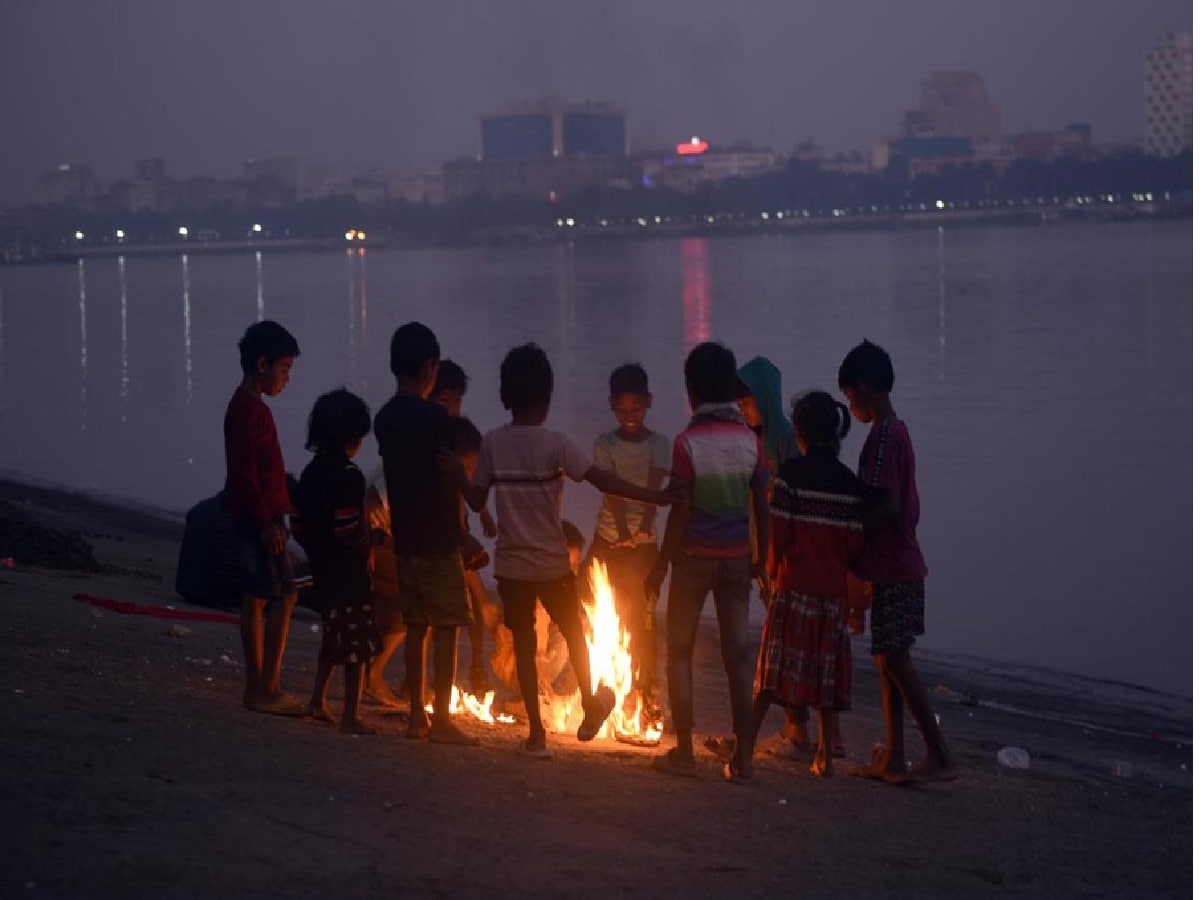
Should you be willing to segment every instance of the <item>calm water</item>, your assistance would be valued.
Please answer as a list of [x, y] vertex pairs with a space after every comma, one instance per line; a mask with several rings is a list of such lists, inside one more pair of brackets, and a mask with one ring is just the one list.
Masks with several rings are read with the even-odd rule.
[[[465, 409], [484, 430], [504, 421], [498, 398], [498, 362], [512, 345], [533, 340], [548, 349], [558, 378], [550, 424], [586, 444], [608, 426], [606, 375], [616, 364], [635, 359], [647, 365], [655, 395], [651, 425], [672, 434], [687, 420], [681, 361], [691, 344], [712, 337], [728, 343], [741, 359], [766, 354], [782, 368], [787, 395], [811, 386], [836, 390], [836, 369], [845, 351], [866, 335], [890, 349], [899, 375], [894, 403], [914, 435], [924, 515], [919, 533], [930, 567], [926, 647], [1042, 665], [1191, 694], [1191, 223], [1145, 223], [622, 243], [497, 249], [105, 260], [53, 267], [0, 269], [0, 470], [180, 510], [219, 489], [223, 479], [221, 424], [225, 404], [239, 377], [235, 344], [246, 324], [264, 315], [286, 323], [303, 348], [289, 389], [272, 403], [290, 469], [301, 470], [306, 412], [319, 391], [346, 384], [378, 407], [391, 391], [386, 352], [393, 327], [416, 317], [428, 323], [473, 378]], [[598, 499], [589, 488], [570, 488], [566, 512], [588, 532]], [[857, 425], [843, 454], [853, 468], [864, 431]], [[373, 440], [362, 462], [375, 465]]]

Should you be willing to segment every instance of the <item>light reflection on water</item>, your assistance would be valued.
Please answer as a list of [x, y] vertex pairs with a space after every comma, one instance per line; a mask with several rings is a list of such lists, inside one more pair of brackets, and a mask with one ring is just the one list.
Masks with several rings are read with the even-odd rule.
[[[532, 340], [548, 349], [557, 377], [550, 426], [571, 434], [584, 448], [612, 424], [606, 398], [608, 372], [628, 360], [646, 364], [655, 396], [650, 426], [672, 435], [688, 420], [681, 366], [688, 347], [707, 336], [726, 342], [741, 359], [762, 353], [781, 366], [786, 397], [810, 386], [836, 390], [836, 369], [847, 349], [867, 335], [890, 349], [897, 367], [896, 406], [914, 434], [924, 517], [919, 532], [930, 566], [927, 635], [918, 646], [1039, 664], [1190, 692], [1191, 384], [1190, 226], [1186, 222], [924, 231], [390, 252], [355, 250], [345, 255], [196, 256], [176, 259], [96, 259], [76, 265], [0, 269], [0, 403], [5, 430], [0, 469], [180, 510], [218, 489], [223, 479], [221, 416], [238, 379], [236, 343], [247, 325], [269, 313], [293, 331], [302, 346], [289, 389], [271, 402], [290, 470], [305, 464], [303, 429], [313, 398], [344, 383], [378, 408], [392, 391], [387, 348], [394, 327], [412, 319], [426, 321], [472, 378], [464, 409], [484, 431], [505, 421], [498, 397], [498, 364], [509, 347]], [[568, 486], [564, 512], [588, 534], [599, 498], [589, 487]], [[856, 426], [842, 456], [853, 468], [864, 431]], [[360, 464], [369, 469], [377, 460], [369, 439]], [[77, 390], [80, 408], [54, 401]]]

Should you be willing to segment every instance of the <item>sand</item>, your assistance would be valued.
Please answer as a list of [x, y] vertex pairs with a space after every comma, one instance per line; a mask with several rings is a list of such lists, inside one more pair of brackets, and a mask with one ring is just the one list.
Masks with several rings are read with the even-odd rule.
[[[378, 736], [344, 737], [328, 726], [249, 713], [240, 708], [241, 655], [235, 626], [118, 614], [72, 600], [77, 593], [190, 610], [171, 591], [180, 524], [144, 512], [2, 482], [0, 496], [54, 527], [81, 530], [102, 563], [121, 571], [75, 572], [27, 567], [0, 571], [1, 812], [7, 837], [0, 844], [0, 896], [5, 897], [746, 896], [867, 897], [1190, 897], [1192, 876], [1191, 703], [1151, 691], [969, 659], [918, 654], [917, 660], [962, 773], [955, 783], [901, 788], [851, 778], [815, 779], [802, 766], [760, 754], [754, 783], [734, 787], [721, 781], [718, 762], [698, 747], [702, 777], [681, 780], [650, 769], [651, 752], [604, 740], [585, 745], [566, 735], [551, 736], [555, 758], [546, 763], [517, 756], [518, 726], [462, 723], [485, 746], [460, 749], [404, 740], [400, 716], [367, 708]], [[855, 704], [842, 722], [851, 757], [867, 758], [880, 731], [877, 689], [864, 644], [856, 642]], [[729, 710], [715, 636], [706, 631], [697, 655], [698, 732], [722, 733]], [[319, 639], [311, 612], [298, 612], [286, 660], [284, 683], [298, 697], [310, 689]], [[996, 753], [1010, 744], [1028, 750], [1029, 770], [1003, 768]], [[920, 739], [909, 729], [909, 757], [920, 757]]]

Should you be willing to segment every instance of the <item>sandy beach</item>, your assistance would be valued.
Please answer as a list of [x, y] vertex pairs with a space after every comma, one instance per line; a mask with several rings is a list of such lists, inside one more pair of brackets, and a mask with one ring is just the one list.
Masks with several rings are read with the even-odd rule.
[[[916, 658], [962, 773], [955, 783], [901, 788], [846, 776], [818, 781], [803, 766], [760, 753], [753, 784], [724, 784], [716, 759], [698, 748], [703, 777], [683, 780], [654, 772], [649, 751], [605, 740], [583, 745], [568, 735], [552, 735], [553, 761], [518, 757], [519, 726], [460, 721], [484, 746], [460, 749], [404, 740], [398, 715], [367, 707], [376, 736], [351, 738], [310, 720], [290, 720], [250, 713], [240, 707], [241, 654], [235, 625], [122, 613], [72, 599], [78, 594], [191, 611], [171, 589], [181, 524], [147, 512], [5, 481], [0, 498], [56, 529], [81, 532], [105, 570], [91, 572], [37, 568], [14, 557], [14, 568], [0, 571], [3, 790], [0, 805], [8, 836], [0, 850], [0, 897], [764, 896], [859, 897], [1191, 897], [1192, 867], [1192, 702], [1148, 690], [980, 660], [918, 653]], [[851, 762], [868, 758], [881, 730], [876, 682], [864, 641], [856, 639], [854, 709], [842, 719]], [[728, 726], [728, 702], [714, 633], [700, 641], [697, 662], [698, 732], [722, 734]], [[285, 662], [284, 685], [298, 697], [310, 690], [319, 641], [312, 612], [300, 610]], [[1028, 770], [1001, 766], [996, 753], [1011, 745], [1029, 752]], [[909, 757], [920, 757], [920, 739], [909, 728]], [[763, 734], [775, 734], [781, 717], [774, 713]]]

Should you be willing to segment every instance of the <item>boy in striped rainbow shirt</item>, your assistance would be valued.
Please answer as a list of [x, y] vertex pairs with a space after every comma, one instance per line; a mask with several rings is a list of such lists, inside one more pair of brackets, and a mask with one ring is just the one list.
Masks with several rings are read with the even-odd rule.
[[769, 471], [762, 443], [745, 422], [737, 403], [737, 368], [734, 353], [718, 343], [705, 342], [692, 349], [684, 365], [685, 384], [694, 414], [687, 428], [676, 437], [672, 457], [672, 484], [687, 487], [690, 499], [672, 506], [657, 562], [645, 581], [648, 592], [657, 595], [669, 565], [673, 573], [667, 604], [667, 687], [678, 745], [654, 759], [654, 768], [672, 774], [691, 776], [697, 774], [691, 738], [694, 726], [692, 674], [692, 657], [701, 611], [710, 591], [714, 598], [723, 660], [729, 685], [735, 741], [732, 763], [725, 770], [726, 779], [737, 784], [750, 778], [755, 723], [752, 705], [753, 660], [748, 642], [750, 585], [762, 575], [762, 562], [753, 562], [750, 553], [750, 509], [756, 520], [757, 561], [766, 560], [769, 517], [767, 494]]

